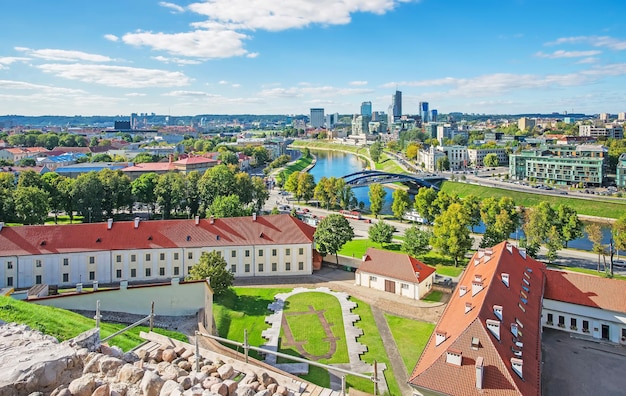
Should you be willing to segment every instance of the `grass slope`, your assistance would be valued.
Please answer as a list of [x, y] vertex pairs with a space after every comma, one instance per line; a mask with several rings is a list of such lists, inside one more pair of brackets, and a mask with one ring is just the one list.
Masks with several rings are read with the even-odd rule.
[[412, 320], [391, 315], [385, 314], [385, 316], [407, 371], [409, 374], [416, 364], [424, 349], [435, 327], [435, 324], [426, 322]]
[[[91, 319], [70, 311], [53, 307], [43, 306], [0, 296], [0, 319], [6, 322], [13, 322], [25, 324], [33, 329], [54, 337], [61, 342], [74, 337], [85, 331], [95, 327], [95, 320]], [[149, 328], [145, 326], [138, 326], [108, 341], [109, 345], [117, 345], [126, 352], [145, 341], [138, 336], [140, 331], [148, 332]], [[121, 324], [101, 323], [101, 337], [104, 338], [127, 326]], [[188, 338], [184, 334], [160, 329], [152, 329], [157, 333], [165, 335], [171, 338], [187, 342]]]

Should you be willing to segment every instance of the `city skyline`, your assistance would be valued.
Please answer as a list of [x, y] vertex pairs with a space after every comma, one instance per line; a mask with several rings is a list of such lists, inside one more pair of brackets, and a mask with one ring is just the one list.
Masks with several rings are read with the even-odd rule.
[[[402, 91], [402, 114], [419, 114], [418, 102], [427, 102], [441, 113], [457, 112], [499, 114], [570, 112], [593, 114], [626, 111], [626, 38], [623, 19], [591, 18], [588, 2], [521, 0], [510, 2], [489, 1], [479, 5], [463, 1], [403, 0], [253, 0], [176, 1], [134, 0], [44, 2], [25, 0], [3, 6], [3, 41], [0, 47], [0, 114], [45, 115], [112, 115], [138, 112], [178, 115], [207, 114], [308, 114], [310, 108], [324, 108], [327, 113], [358, 114], [362, 102], [372, 102], [372, 111], [388, 111], [394, 91]], [[626, 5], [616, 1], [600, 0], [592, 8], [620, 16]]]

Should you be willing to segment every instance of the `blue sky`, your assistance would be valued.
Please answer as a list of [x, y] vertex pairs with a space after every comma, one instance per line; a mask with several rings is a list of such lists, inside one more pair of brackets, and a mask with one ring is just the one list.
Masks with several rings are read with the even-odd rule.
[[395, 88], [403, 92], [403, 114], [417, 114], [418, 102], [426, 101], [441, 113], [453, 112], [482, 113], [572, 112], [593, 113], [626, 111], [626, 1], [616, 0], [579, 1], [545, 0], [185, 0], [169, 2], [154, 0], [24, 0], [3, 2], [0, 48], [0, 114], [47, 115], [127, 115], [134, 112], [180, 115], [211, 114], [307, 114], [310, 107], [323, 107], [327, 113], [355, 114], [363, 101], [372, 101], [374, 111], [387, 111]]

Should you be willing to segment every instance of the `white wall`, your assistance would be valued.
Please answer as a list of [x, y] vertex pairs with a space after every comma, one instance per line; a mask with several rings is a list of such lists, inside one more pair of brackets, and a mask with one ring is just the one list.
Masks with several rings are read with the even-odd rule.
[[[385, 277], [383, 276], [362, 271], [358, 271], [355, 275], [355, 284], [361, 286], [383, 291], [385, 291], [385, 280], [389, 280], [395, 282], [395, 294], [405, 297], [417, 300], [421, 299], [425, 295], [432, 290], [432, 288], [434, 277], [434, 273], [425, 280], [418, 284]], [[406, 289], [401, 286], [406, 284]]]

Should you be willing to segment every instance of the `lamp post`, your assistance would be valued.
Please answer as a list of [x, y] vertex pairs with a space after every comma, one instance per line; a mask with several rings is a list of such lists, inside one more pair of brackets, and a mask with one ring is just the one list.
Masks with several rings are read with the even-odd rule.
[[88, 219], [89, 221], [87, 222], [91, 223], [91, 217], [92, 211], [92, 207], [88, 207], [89, 216]]

